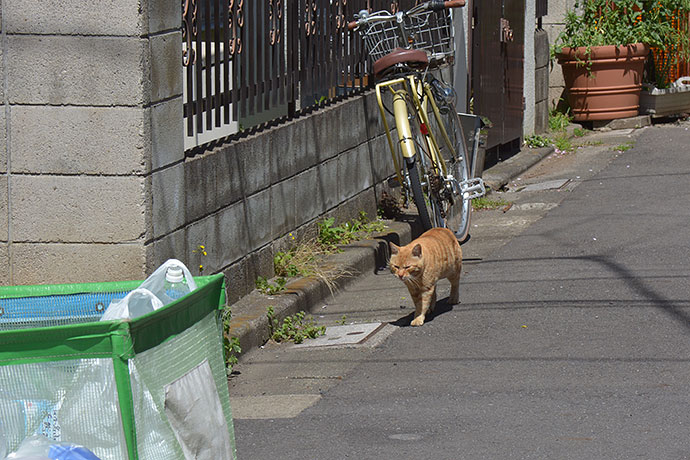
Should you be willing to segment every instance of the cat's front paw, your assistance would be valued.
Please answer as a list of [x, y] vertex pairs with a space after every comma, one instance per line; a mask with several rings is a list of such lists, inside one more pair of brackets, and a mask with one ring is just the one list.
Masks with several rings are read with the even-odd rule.
[[411, 325], [412, 326], [416, 327], [418, 326], [422, 326], [424, 322], [425, 318], [425, 317], [420, 315], [412, 320]]

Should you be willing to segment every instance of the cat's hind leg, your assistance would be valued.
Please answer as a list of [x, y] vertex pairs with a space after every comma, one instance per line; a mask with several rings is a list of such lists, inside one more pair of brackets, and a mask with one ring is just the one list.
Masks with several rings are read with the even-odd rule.
[[457, 275], [448, 278], [451, 284], [451, 288], [448, 303], [452, 305], [460, 303], [459, 294], [460, 276], [460, 272], [458, 272]]

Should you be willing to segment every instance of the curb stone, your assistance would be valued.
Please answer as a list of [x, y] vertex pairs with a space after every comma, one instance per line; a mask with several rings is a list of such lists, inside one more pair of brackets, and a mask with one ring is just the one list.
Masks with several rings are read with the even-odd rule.
[[487, 188], [493, 191], [499, 190], [516, 177], [536, 164], [555, 151], [554, 146], [542, 147], [544, 148], [532, 149], [528, 148], [519, 152], [515, 155], [504, 161], [484, 171], [482, 177]]

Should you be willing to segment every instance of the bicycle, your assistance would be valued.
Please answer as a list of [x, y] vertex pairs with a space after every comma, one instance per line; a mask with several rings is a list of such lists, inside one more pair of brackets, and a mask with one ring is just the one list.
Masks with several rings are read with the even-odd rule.
[[[458, 114], [454, 102], [456, 95], [454, 89], [431, 73], [452, 65], [454, 58], [454, 41], [450, 10], [464, 5], [466, 0], [430, 0], [422, 3], [408, 10], [394, 13], [384, 10], [371, 13], [366, 10], [360, 11], [348, 25], [349, 30], [360, 32], [372, 63], [373, 74], [379, 80], [375, 86], [376, 96], [394, 165], [397, 185], [402, 186], [405, 207], [409, 204], [410, 195], [416, 206], [424, 230], [434, 227], [448, 227], [462, 244], [468, 239], [472, 199], [485, 195], [485, 187], [481, 178], [473, 177], [481, 124], [479, 117], [471, 114]], [[397, 149], [394, 143], [386, 112], [394, 117], [398, 141]], [[465, 137], [461, 116], [472, 125], [469, 139]], [[392, 96], [390, 103], [384, 103], [383, 91]], [[472, 151], [468, 156], [467, 141], [471, 143]]]

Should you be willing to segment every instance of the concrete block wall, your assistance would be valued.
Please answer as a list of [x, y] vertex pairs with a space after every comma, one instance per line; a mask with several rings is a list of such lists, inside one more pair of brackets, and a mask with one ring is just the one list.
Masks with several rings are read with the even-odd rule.
[[525, 108], [523, 116], [523, 135], [528, 136], [532, 134], [545, 132], [548, 128], [549, 63], [550, 54], [548, 34], [542, 29], [538, 28], [535, 20], [536, 10], [535, 0], [527, 0], [525, 4], [525, 31], [529, 31], [525, 35], [524, 58], [524, 100]]
[[[192, 157], [153, 176], [154, 226], [153, 259], [159, 261], [174, 257], [184, 260], [194, 274], [225, 272], [230, 303], [254, 289], [257, 276], [273, 277], [273, 255], [278, 250], [284, 250], [292, 241], [290, 234], [298, 238], [315, 234], [316, 223], [331, 215], [345, 221], [364, 211], [374, 218], [382, 182], [393, 173], [387, 142], [383, 133], [374, 93], [370, 93], [337, 103], [305, 116]], [[172, 222], [159, 218], [170, 213], [157, 214], [156, 197], [179, 188], [184, 190], [182, 202], [163, 203], [170, 208], [179, 210]], [[205, 247], [206, 255], [197, 249], [201, 244]]]
[[[90, 7], [78, 0], [3, 0], [0, 6], [2, 28], [0, 32], [1, 79], [0, 142], [0, 284], [36, 284], [130, 279], [144, 276], [152, 260], [151, 252], [154, 169], [183, 161], [180, 53], [180, 3], [160, 0], [106, 1]], [[175, 213], [164, 207], [156, 217], [173, 221]]]
[[535, 31], [534, 39], [535, 41], [535, 69], [534, 73], [535, 87], [535, 104], [534, 129], [535, 133], [542, 133], [548, 130], [549, 126], [548, 122], [549, 108], [549, 76], [550, 70], [549, 66], [550, 60], [550, 54], [548, 34], [542, 28]]
[[[554, 44], [558, 35], [563, 29], [566, 12], [574, 9], [577, 0], [549, 0], [548, 10], [549, 14], [542, 19], [543, 29], [547, 32], [549, 44]], [[555, 60], [550, 63], [549, 80], [549, 91], [548, 100], [550, 109], [556, 107], [564, 102], [565, 98], [564, 90], [565, 86], [562, 74], [561, 66]]]

